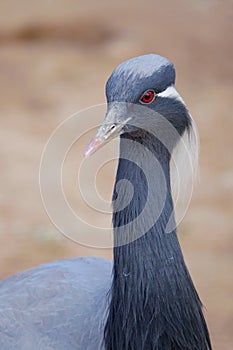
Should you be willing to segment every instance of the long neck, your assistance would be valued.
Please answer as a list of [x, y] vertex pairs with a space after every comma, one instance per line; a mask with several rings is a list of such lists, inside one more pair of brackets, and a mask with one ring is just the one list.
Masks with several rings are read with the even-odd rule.
[[[114, 237], [115, 242], [113, 279], [108, 319], [105, 328], [105, 349], [110, 350], [206, 350], [211, 348], [207, 327], [201, 309], [202, 305], [185, 265], [175, 229], [167, 233], [167, 224], [173, 220], [173, 205], [170, 188], [169, 155], [165, 148], [157, 140], [146, 144], [142, 139], [135, 141], [123, 138], [120, 145], [120, 156], [115, 187], [113, 197], [113, 215]], [[135, 159], [131, 157], [135, 154]]]

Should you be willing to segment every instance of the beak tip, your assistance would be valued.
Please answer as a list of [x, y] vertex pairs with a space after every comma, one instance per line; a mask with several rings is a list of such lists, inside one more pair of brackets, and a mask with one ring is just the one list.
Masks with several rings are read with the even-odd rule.
[[84, 155], [85, 158], [88, 158], [91, 154], [92, 153], [88, 150], [85, 150]]
[[93, 149], [90, 144], [89, 144], [85, 150], [84, 153], [84, 157], [86, 158], [92, 154]]
[[103, 142], [100, 140], [95, 136], [89, 143], [84, 153], [85, 158], [86, 158], [94, 153], [95, 153], [96, 150], [99, 149]]

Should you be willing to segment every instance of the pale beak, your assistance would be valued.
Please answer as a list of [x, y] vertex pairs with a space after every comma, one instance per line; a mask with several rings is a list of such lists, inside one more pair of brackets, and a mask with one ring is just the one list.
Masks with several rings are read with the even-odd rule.
[[107, 117], [101, 126], [100, 126], [95, 135], [91, 140], [88, 145], [85, 151], [85, 157], [86, 157], [92, 154], [114, 138], [121, 134], [123, 128], [131, 118], [127, 118], [127, 119], [121, 122], [112, 122], [107, 121]]

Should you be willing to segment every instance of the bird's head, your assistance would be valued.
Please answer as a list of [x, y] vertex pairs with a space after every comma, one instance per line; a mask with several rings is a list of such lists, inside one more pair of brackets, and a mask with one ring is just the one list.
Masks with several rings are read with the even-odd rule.
[[[95, 136], [91, 141], [86, 151], [87, 156], [118, 135], [131, 134], [132, 138], [145, 135], [145, 138], [149, 131], [159, 136], [157, 138], [169, 139], [169, 152], [175, 148], [179, 138], [187, 132], [193, 131], [194, 127], [193, 121], [183, 100], [175, 88], [175, 69], [173, 64], [167, 59], [159, 55], [153, 54], [148, 54], [127, 60], [119, 65], [113, 72], [107, 82], [106, 87], [106, 95], [108, 104], [106, 116]], [[146, 129], [147, 133], [143, 133]]]

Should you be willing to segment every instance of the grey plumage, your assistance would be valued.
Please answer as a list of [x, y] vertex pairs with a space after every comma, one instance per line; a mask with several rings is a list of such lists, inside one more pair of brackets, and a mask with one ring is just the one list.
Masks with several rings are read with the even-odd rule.
[[146, 89], [153, 87], [157, 93], [163, 91], [175, 82], [175, 70], [173, 64], [165, 58], [161, 56], [153, 54], [149, 54], [133, 58], [119, 65], [113, 72], [106, 84], [106, 94], [108, 102], [109, 103], [113, 101], [124, 102], [137, 103], [140, 96]]
[[107, 295], [110, 287], [112, 263], [105, 259], [89, 257], [66, 259], [42, 265], [22, 272], [12, 276], [0, 282], [0, 349], [5, 350], [80, 350], [87, 349], [91, 350], [103, 348], [102, 342], [105, 322]]

